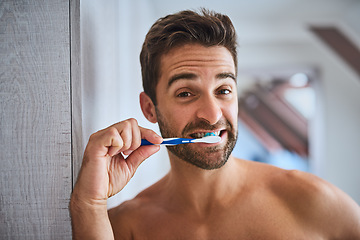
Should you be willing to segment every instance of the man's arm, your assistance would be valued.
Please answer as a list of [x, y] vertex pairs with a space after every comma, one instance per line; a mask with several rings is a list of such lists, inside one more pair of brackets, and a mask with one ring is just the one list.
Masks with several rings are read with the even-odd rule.
[[[125, 185], [129, 182], [139, 165], [147, 158], [159, 150], [159, 146], [154, 145], [150, 146], [140, 146], [142, 137], [153, 143], [157, 144], [162, 142], [162, 138], [151, 130], [139, 127], [135, 119], [129, 119], [109, 127], [91, 135], [85, 151], [81, 169], [70, 200], [70, 212], [72, 221], [73, 239], [114, 239], [112, 228], [108, 217], [107, 206], [107, 199], [122, 190]], [[122, 154], [130, 155], [125, 159]]]
[[79, 199], [76, 193], [73, 193], [71, 198], [70, 205], [70, 210], [72, 223], [73, 239], [114, 239], [113, 232], [109, 219], [107, 215], [107, 208], [106, 201], [103, 203], [100, 202], [92, 204], [88, 202], [85, 202]]
[[325, 217], [323, 221], [329, 223], [325, 227], [326, 231], [334, 234], [329, 236], [331, 240], [332, 239], [343, 239], [360, 240], [360, 208], [358, 204], [346, 194], [342, 191], [336, 187], [328, 183], [324, 188], [325, 189], [322, 201], [319, 199], [318, 203], [322, 205], [318, 207], [323, 211]]

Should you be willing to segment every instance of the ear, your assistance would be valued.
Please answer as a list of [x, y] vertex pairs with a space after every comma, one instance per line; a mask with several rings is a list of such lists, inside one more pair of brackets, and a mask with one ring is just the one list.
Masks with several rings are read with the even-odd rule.
[[157, 122], [155, 107], [152, 101], [148, 95], [144, 92], [141, 92], [140, 95], [140, 103], [141, 109], [144, 115], [150, 122], [155, 123]]

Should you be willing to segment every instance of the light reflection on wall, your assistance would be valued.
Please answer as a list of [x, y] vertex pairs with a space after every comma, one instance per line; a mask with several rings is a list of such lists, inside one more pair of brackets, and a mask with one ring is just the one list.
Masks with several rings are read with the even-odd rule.
[[234, 156], [250, 160], [268, 163], [286, 169], [296, 169], [311, 172], [309, 161], [308, 142], [308, 123], [313, 115], [315, 110], [315, 92], [311, 85], [310, 77], [305, 73], [297, 72], [289, 75], [273, 74], [268, 75], [265, 80], [257, 78], [253, 85], [243, 92], [239, 100], [239, 137], [238, 142], [234, 150]]

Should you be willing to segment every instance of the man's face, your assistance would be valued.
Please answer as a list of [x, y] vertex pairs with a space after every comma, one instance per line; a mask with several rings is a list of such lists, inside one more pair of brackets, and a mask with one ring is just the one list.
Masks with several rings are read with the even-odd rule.
[[163, 137], [199, 138], [210, 132], [220, 136], [222, 140], [218, 143], [212, 144], [201, 143], [187, 144], [167, 147], [171, 154], [192, 164], [204, 169], [215, 169], [224, 165], [229, 157], [236, 142], [237, 136], [237, 115], [238, 111], [237, 92], [234, 61], [229, 51], [224, 47], [206, 47], [199, 45], [191, 44], [172, 49], [172, 50], [161, 57], [160, 78], [156, 90], [157, 101], [156, 112], [159, 127]]

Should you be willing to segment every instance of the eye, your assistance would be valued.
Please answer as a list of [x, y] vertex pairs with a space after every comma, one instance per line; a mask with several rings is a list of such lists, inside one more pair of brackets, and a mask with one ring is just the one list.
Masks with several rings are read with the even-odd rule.
[[175, 92], [173, 94], [174, 98], [183, 103], [191, 101], [195, 99], [198, 95], [198, 91], [192, 87], [191, 88], [186, 86], [185, 87], [181, 87], [175, 90]]
[[182, 98], [191, 97], [192, 95], [192, 93], [185, 91], [183, 92], [179, 92], [181, 93], [177, 94], [177, 97]]
[[223, 88], [223, 89], [218, 90], [217, 94], [220, 95], [227, 95], [231, 93], [231, 90], [227, 88]]

